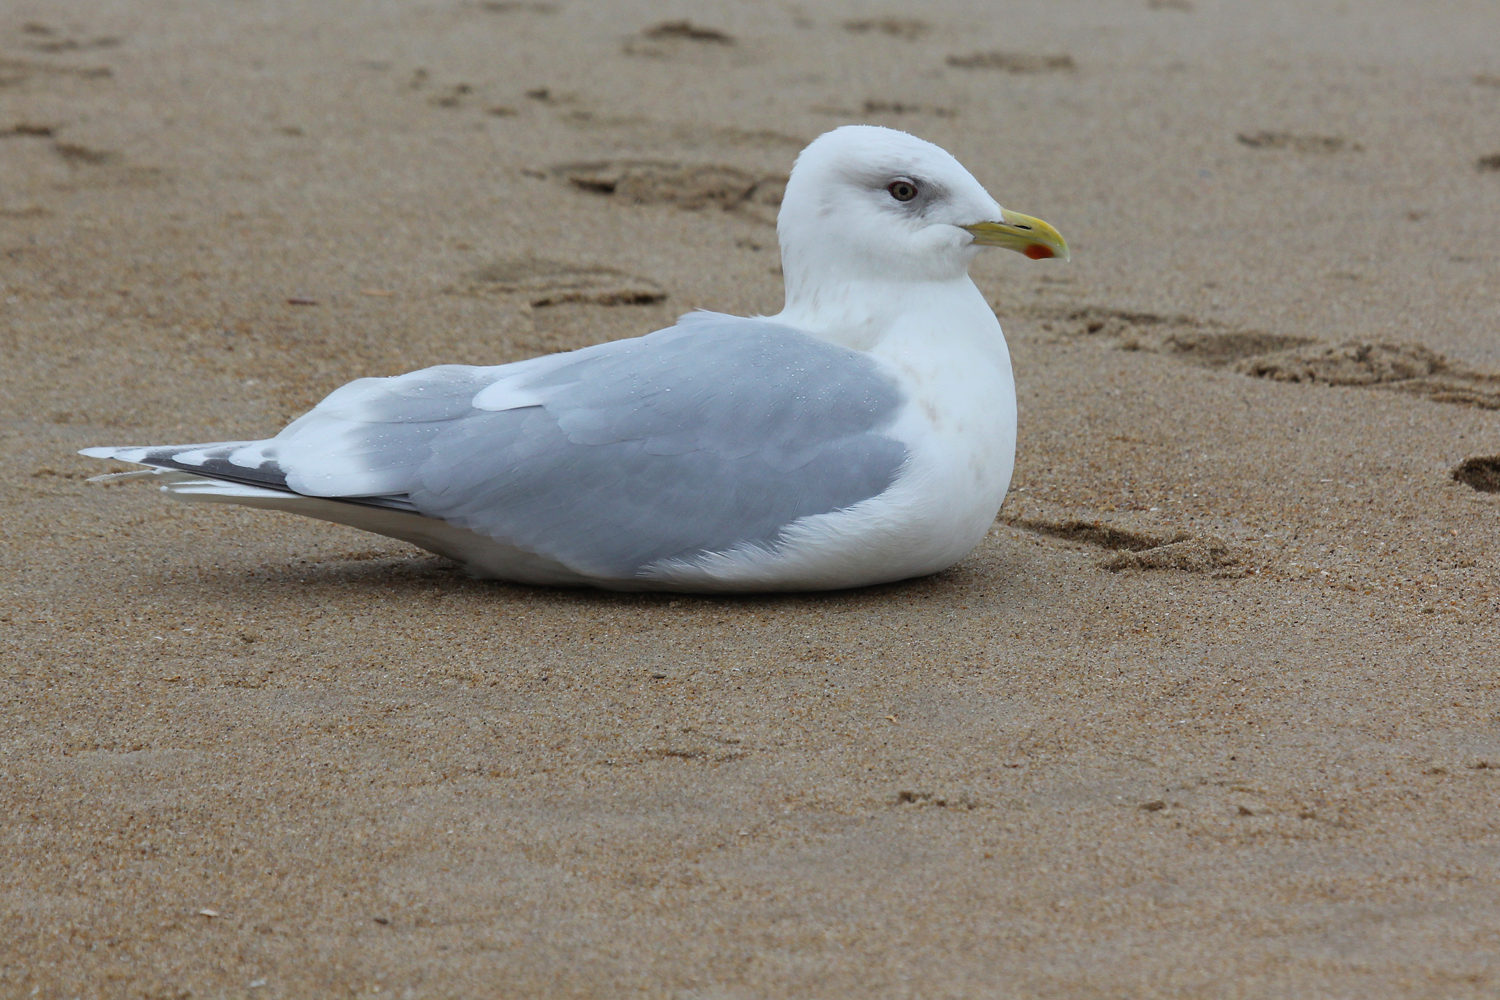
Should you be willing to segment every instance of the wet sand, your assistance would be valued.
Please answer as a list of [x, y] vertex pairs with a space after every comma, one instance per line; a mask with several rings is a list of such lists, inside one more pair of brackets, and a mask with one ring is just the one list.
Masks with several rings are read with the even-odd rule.
[[[1500, 226], [1500, 15], [1492, 3], [1082, 2], [923, 5], [498, 2], [343, 4], [22, 1], [0, 15], [0, 374], [6, 525], [0, 544], [0, 995], [23, 997], [1051, 997], [1491, 997], [1500, 993], [1500, 471]], [[174, 504], [139, 483], [86, 484], [104, 466], [73, 454], [86, 445], [260, 438], [347, 380], [447, 362], [497, 363], [651, 331], [691, 308], [774, 313], [781, 303], [774, 220], [777, 185], [807, 139], [853, 120], [901, 127], [947, 147], [1007, 206], [1048, 219], [1071, 240], [1071, 266], [994, 253], [974, 268], [1012, 343], [1022, 408], [1017, 478], [995, 530], [966, 561], [935, 577], [858, 592], [728, 600], [533, 589], [470, 581], [441, 560], [375, 536], [286, 516]]]

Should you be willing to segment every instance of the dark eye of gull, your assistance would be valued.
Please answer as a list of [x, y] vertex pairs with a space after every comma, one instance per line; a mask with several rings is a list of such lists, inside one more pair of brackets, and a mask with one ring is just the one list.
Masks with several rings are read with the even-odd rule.
[[916, 183], [908, 179], [900, 178], [888, 185], [887, 190], [893, 198], [900, 202], [909, 202], [917, 196], [918, 190]]

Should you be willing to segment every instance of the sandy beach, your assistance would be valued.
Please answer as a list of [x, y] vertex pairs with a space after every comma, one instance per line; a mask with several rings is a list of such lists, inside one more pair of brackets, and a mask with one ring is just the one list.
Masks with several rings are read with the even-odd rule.
[[[1473, 998], [1500, 996], [1500, 33], [1494, 0], [1035, 0], [933, 3], [460, 0], [361, 3], [18, 0], [0, 12], [0, 491], [0, 997], [77, 998], [529, 997], [758, 998]], [[951, 150], [1004, 206], [1045, 218], [1069, 237], [1072, 264], [992, 252], [972, 272], [1007, 332], [1021, 401], [1017, 475], [995, 527], [971, 557], [937, 576], [855, 592], [727, 599], [531, 588], [470, 580], [445, 560], [378, 536], [276, 513], [174, 503], [140, 482], [86, 483], [121, 466], [77, 457], [79, 447], [264, 438], [347, 380], [445, 363], [496, 364], [653, 331], [695, 307], [751, 315], [782, 306], [774, 213], [791, 160], [817, 134], [852, 121], [902, 128]]]

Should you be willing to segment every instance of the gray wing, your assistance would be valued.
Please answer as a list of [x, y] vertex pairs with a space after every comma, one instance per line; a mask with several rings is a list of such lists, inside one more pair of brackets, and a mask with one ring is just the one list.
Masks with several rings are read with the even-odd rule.
[[172, 449], [115, 450], [114, 457], [205, 472], [207, 461], [254, 484], [276, 484], [298, 493], [416, 510], [559, 561], [586, 574], [627, 579], [658, 560], [687, 558], [748, 543], [773, 544], [783, 528], [800, 518], [845, 509], [887, 490], [908, 458], [904, 444], [886, 434], [903, 402], [900, 391], [869, 357], [769, 321], [698, 312], [655, 334], [494, 368], [443, 366], [392, 378], [358, 380], [343, 387], [269, 441]]
[[418, 468], [407, 497], [418, 510], [588, 571], [629, 578], [651, 563], [730, 548], [741, 543], [773, 543], [782, 528], [801, 517], [844, 509], [887, 490], [906, 461], [906, 447], [885, 434], [902, 402], [899, 391], [868, 357], [767, 321], [694, 313], [670, 330], [593, 349], [526, 381], [524, 389], [544, 402], [496, 411], [477, 409], [432, 438], [430, 455]]

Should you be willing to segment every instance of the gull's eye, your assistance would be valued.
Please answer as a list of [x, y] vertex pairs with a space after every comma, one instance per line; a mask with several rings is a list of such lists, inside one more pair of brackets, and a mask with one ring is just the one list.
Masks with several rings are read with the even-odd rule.
[[918, 190], [915, 182], [907, 179], [897, 179], [887, 186], [887, 190], [894, 199], [900, 202], [909, 202], [917, 196]]

